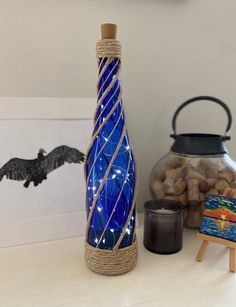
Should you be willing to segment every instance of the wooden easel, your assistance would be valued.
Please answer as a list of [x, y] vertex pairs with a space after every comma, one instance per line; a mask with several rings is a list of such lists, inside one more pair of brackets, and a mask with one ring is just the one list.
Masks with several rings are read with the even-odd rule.
[[234, 242], [216, 237], [208, 235], [202, 234], [203, 233], [198, 233], [198, 236], [202, 241], [200, 248], [196, 257], [197, 262], [198, 261], [202, 261], [204, 256], [209, 242], [211, 242], [223, 245], [229, 248], [229, 271], [231, 272], [235, 272], [236, 270], [236, 242]]

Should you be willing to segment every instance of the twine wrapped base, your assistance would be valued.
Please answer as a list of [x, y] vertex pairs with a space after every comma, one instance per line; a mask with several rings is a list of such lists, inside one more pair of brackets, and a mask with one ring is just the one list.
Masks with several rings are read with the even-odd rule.
[[91, 270], [99, 274], [110, 276], [120, 275], [125, 273], [133, 269], [137, 262], [137, 256], [138, 252], [137, 245], [137, 239], [131, 246], [124, 248], [112, 250], [108, 250], [100, 249], [94, 247], [86, 243], [85, 248], [85, 257], [87, 265]]

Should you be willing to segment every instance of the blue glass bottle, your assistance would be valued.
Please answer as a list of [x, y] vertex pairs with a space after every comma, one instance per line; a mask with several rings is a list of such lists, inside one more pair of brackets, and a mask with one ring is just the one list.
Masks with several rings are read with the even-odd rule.
[[[120, 72], [121, 60], [119, 54], [115, 57], [111, 57], [105, 52], [101, 51], [103, 47], [103, 39], [97, 44], [98, 66], [98, 101], [95, 113], [93, 134], [86, 158], [85, 173], [87, 188], [87, 216], [88, 220], [87, 231], [87, 243], [95, 248], [102, 249], [113, 250], [131, 246], [135, 241], [135, 165], [133, 156], [130, 148], [129, 141], [124, 119], [124, 113], [121, 93]], [[120, 44], [115, 39], [114, 44]]]

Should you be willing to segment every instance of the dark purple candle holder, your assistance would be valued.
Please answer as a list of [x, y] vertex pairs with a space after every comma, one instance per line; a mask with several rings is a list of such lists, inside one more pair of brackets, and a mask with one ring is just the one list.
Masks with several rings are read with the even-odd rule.
[[182, 249], [183, 237], [183, 209], [181, 204], [175, 201], [169, 200], [152, 200], [145, 203], [144, 206], [145, 211], [144, 218], [144, 245], [149, 251], [160, 254], [170, 254], [178, 252]]

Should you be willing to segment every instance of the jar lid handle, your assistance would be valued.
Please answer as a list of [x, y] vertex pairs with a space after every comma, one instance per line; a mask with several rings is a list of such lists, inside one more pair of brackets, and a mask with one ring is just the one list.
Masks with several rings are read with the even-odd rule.
[[230, 110], [228, 106], [221, 100], [217, 98], [210, 96], [197, 96], [186, 101], [179, 106], [175, 112], [172, 119], [172, 128], [174, 133], [170, 136], [174, 138], [178, 137], [177, 136], [176, 129], [176, 123], [177, 117], [181, 110], [186, 106], [193, 102], [198, 101], [205, 100], [212, 101], [218, 104], [224, 109], [227, 114], [228, 118], [228, 122], [224, 136], [222, 136], [223, 140], [230, 140], [230, 136], [227, 136], [226, 133], [230, 130], [232, 122], [232, 115]]

